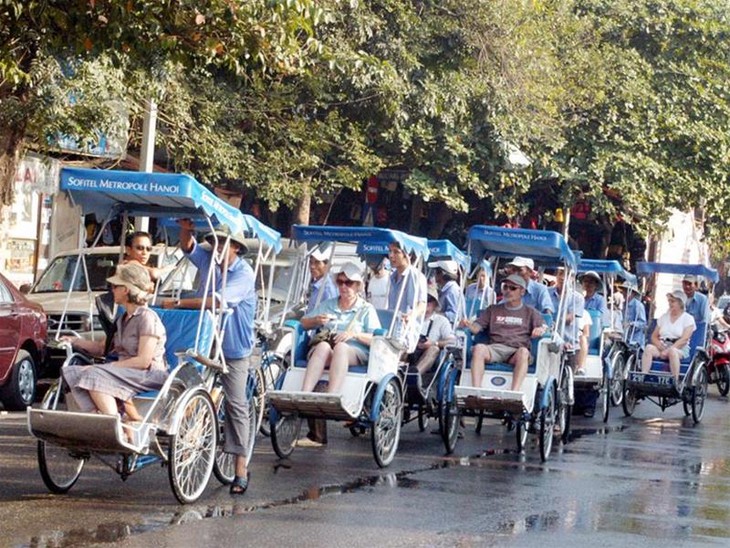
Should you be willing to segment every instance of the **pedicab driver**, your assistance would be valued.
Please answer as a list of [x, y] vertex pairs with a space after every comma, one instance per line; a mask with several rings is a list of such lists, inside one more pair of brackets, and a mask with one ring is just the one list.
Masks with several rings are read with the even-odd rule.
[[531, 359], [530, 350], [531, 338], [543, 336], [547, 327], [541, 314], [538, 310], [524, 303], [523, 298], [526, 292], [527, 284], [522, 276], [513, 273], [505, 279], [501, 286], [503, 297], [502, 302], [486, 308], [475, 322], [462, 321], [462, 326], [468, 327], [475, 335], [483, 331], [488, 333], [490, 343], [479, 343], [473, 348], [471, 370], [473, 387], [481, 387], [485, 367], [485, 363], [507, 363], [514, 366], [514, 371], [511, 390], [519, 392]]
[[[222, 342], [222, 350], [229, 372], [221, 377], [225, 398], [225, 417], [224, 428], [225, 440], [224, 451], [235, 455], [235, 476], [230, 488], [230, 493], [236, 495], [244, 494], [247, 490], [249, 477], [246, 461], [249, 435], [248, 404], [246, 389], [252, 350], [255, 344], [254, 323], [257, 302], [254, 273], [248, 263], [240, 257], [246, 250], [243, 234], [231, 234], [228, 253], [223, 256], [220, 264], [216, 264], [215, 288], [210, 288], [223, 301], [221, 305], [234, 311], [228, 320]], [[207, 272], [213, 257], [213, 251], [197, 244], [194, 237], [194, 225], [189, 219], [180, 219], [180, 247], [200, 272]], [[201, 306], [201, 297], [178, 300], [167, 300], [162, 302], [163, 308], [196, 308]], [[212, 245], [216, 245], [214, 234], [217, 238], [217, 251], [221, 252], [229, 235], [227, 231], [219, 229], [205, 237]], [[227, 271], [226, 286], [222, 287], [223, 268]], [[206, 306], [212, 306], [212, 297], [206, 297]]]

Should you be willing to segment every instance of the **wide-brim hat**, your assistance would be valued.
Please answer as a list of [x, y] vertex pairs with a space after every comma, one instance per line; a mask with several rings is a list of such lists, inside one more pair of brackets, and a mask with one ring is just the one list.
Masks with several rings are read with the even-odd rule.
[[683, 306], [686, 305], [687, 299], [687, 297], [683, 291], [679, 289], [678, 289], [668, 293], [667, 292], [667, 297], [675, 299], [680, 301], [683, 305]]
[[627, 293], [633, 292], [639, 295], [641, 294], [641, 290], [635, 285], [627, 284], [617, 284], [616, 288], [624, 289]]
[[582, 281], [587, 278], [589, 279], [593, 279], [594, 280], [599, 284], [601, 283], [601, 278], [599, 274], [597, 272], [593, 271], [587, 271], [579, 276], [579, 280]]
[[228, 238], [239, 245], [238, 255], [242, 255], [248, 252], [245, 235], [241, 232], [233, 232], [225, 226], [220, 228], [216, 228], [213, 232], [208, 233], [204, 238], [213, 246], [213, 242], [216, 238], [219, 242], [223, 242]]
[[107, 282], [113, 285], [120, 285], [131, 289], [135, 288], [141, 291], [148, 292], [151, 288], [152, 284], [148, 269], [137, 263], [129, 263], [117, 266], [115, 274], [107, 279]]
[[310, 254], [310, 258], [320, 262], [324, 262], [329, 261], [331, 254], [327, 247], [317, 246], [319, 247], [314, 248]]
[[433, 299], [437, 304], [437, 306], [439, 302], [438, 291], [433, 287], [429, 287], [427, 293], [427, 298], [429, 299]]
[[432, 268], [437, 268], [442, 270], [446, 273], [453, 277], [458, 276], [458, 264], [453, 260], [441, 260], [437, 261], [428, 263], [428, 266]]

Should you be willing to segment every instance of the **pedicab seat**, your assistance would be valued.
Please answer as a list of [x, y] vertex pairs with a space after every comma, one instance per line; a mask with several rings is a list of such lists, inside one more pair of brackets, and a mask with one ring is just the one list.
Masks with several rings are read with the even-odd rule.
[[[698, 350], [704, 349], [705, 345], [707, 325], [706, 322], [698, 322], [689, 342], [689, 357], [680, 360], [680, 374], [685, 376]], [[661, 360], [653, 360], [650, 371], [659, 372], [669, 372], [669, 365], [667, 361]], [[650, 333], [652, 333], [655, 326], [653, 324]]]

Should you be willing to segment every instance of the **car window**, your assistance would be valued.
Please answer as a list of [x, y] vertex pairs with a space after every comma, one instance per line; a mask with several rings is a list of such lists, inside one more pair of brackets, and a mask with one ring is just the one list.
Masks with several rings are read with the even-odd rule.
[[[74, 280], [74, 271], [79, 261], [79, 255], [68, 255], [56, 257], [43, 274], [31, 293], [64, 292], [70, 291], [72, 280], [74, 281], [73, 291], [87, 291], [86, 273], [82, 264], [78, 264], [78, 271]], [[86, 258], [86, 271], [88, 271], [89, 283], [91, 291], [103, 291], [107, 289], [106, 279], [113, 274], [119, 258], [118, 254], [88, 254]]]
[[4, 304], [7, 303], [11, 303], [15, 301], [10, 291], [0, 279], [0, 303]]

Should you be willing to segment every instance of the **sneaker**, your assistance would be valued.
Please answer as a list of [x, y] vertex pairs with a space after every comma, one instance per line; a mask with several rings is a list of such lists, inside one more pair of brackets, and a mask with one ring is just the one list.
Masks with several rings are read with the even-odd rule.
[[585, 376], [586, 374], [586, 373], [585, 369], [580, 368], [582, 369], [577, 369], [575, 372], [575, 376]]
[[595, 409], [593, 408], [586, 408], [583, 412], [584, 417], [589, 418], [593, 418], [595, 414]]
[[325, 444], [321, 442], [313, 440], [307, 437], [297, 440], [296, 445], [297, 447], [310, 448], [316, 448], [323, 447]]

